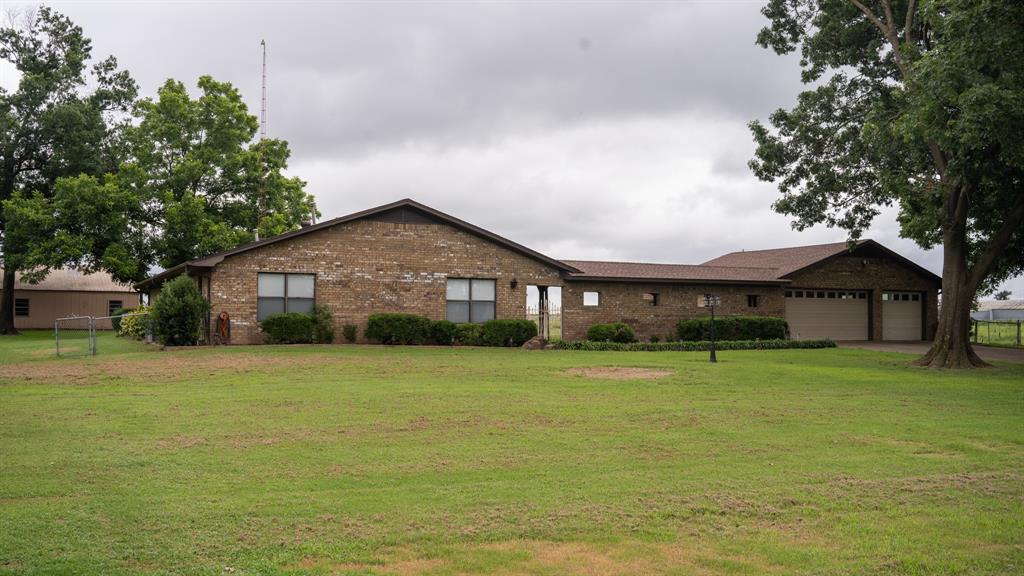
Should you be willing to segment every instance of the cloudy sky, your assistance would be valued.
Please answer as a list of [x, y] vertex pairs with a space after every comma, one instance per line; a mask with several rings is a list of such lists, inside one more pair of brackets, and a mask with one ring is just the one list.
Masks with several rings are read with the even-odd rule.
[[[51, 4], [80, 24], [94, 41], [94, 56], [115, 55], [149, 96], [169, 76], [193, 85], [205, 73], [238, 86], [256, 115], [260, 105], [260, 39], [268, 44], [269, 135], [289, 141], [293, 154], [290, 172], [307, 181], [325, 219], [409, 196], [558, 258], [697, 263], [729, 251], [845, 240], [843, 231], [824, 228], [793, 232], [787, 217], [771, 212], [775, 186], [757, 181], [745, 166], [754, 149], [746, 123], [792, 103], [801, 88], [797, 61], [757, 47], [753, 39], [764, 22], [758, 1], [671, 2], [471, 3], [196, 2], [179, 4], [139, 2]], [[899, 238], [894, 211], [884, 212], [868, 235], [938, 273], [942, 256]], [[1024, 297], [1024, 278], [1006, 286]]]

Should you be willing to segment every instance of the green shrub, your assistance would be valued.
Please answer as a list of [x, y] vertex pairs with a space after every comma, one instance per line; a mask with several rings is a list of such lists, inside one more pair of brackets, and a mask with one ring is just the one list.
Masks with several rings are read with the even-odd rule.
[[122, 318], [118, 323], [118, 335], [121, 336], [133, 338], [137, 340], [142, 340], [151, 330], [151, 321], [150, 316], [151, 308], [146, 306], [140, 306], [131, 310], [134, 315]]
[[635, 335], [632, 329], [626, 324], [619, 322], [615, 323], [597, 324], [591, 326], [587, 332], [587, 340], [598, 342], [610, 342], [627, 343], [635, 341]]
[[[787, 337], [787, 325], [785, 320], [781, 318], [764, 316], [720, 316], [715, 318], [715, 339], [724, 341], [735, 340], [760, 340], [783, 339]], [[710, 340], [710, 316], [680, 321], [677, 326], [677, 337], [683, 341], [693, 341]]]
[[161, 344], [177, 346], [194, 345], [200, 341], [204, 317], [210, 307], [208, 302], [204, 299], [193, 278], [186, 275], [182, 275], [164, 284], [153, 306], [151, 314], [154, 335]]
[[329, 308], [321, 305], [315, 305], [310, 315], [313, 319], [312, 334], [313, 343], [328, 344], [334, 342], [335, 330], [333, 316]]
[[134, 308], [126, 308], [120, 307], [113, 310], [110, 315], [112, 316], [111, 321], [112, 328], [116, 334], [120, 335], [120, 329], [121, 319], [119, 316], [132, 312]]
[[651, 335], [649, 338], [649, 342], [652, 343], [656, 343], [660, 342], [660, 337], [657, 335]]
[[[706, 351], [710, 349], [711, 341], [687, 341], [648, 343], [635, 342], [629, 343], [582, 341], [561, 341], [552, 343], [554, 348], [566, 350], [603, 351]], [[760, 350], [833, 348], [837, 346], [832, 340], [790, 340], [776, 339], [768, 340], [725, 341], [716, 342], [716, 350]]]
[[270, 315], [260, 322], [260, 326], [265, 336], [265, 341], [269, 344], [289, 344], [312, 343], [314, 339], [315, 321], [313, 315], [304, 313], [281, 313]]
[[520, 346], [537, 335], [537, 326], [532, 320], [520, 319], [496, 319], [482, 323], [481, 334], [481, 343], [485, 346], [507, 346], [516, 347]]
[[345, 324], [342, 329], [343, 336], [347, 342], [352, 343], [356, 342], [357, 334], [357, 326], [353, 324]]
[[482, 340], [482, 324], [462, 323], [456, 325], [455, 342], [460, 345], [475, 346], [483, 345]]
[[428, 343], [431, 338], [431, 327], [432, 323], [428, 318], [418, 315], [402, 313], [379, 313], [370, 316], [364, 334], [367, 339], [374, 340], [384, 344], [398, 344], [403, 345]]
[[447, 320], [432, 322], [431, 331], [431, 339], [434, 343], [442, 345], [452, 345], [456, 342], [457, 332], [457, 325]]

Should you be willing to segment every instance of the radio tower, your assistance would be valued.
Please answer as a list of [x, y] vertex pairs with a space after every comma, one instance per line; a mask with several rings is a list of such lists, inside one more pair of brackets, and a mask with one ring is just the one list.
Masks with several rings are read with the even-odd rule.
[[266, 138], [267, 132], [267, 87], [266, 64], [266, 45], [265, 40], [261, 40], [262, 56], [262, 93], [261, 108], [260, 131], [260, 139], [262, 140]]

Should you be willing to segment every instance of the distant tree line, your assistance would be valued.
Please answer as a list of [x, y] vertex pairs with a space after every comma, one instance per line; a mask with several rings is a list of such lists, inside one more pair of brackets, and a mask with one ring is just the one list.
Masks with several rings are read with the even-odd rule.
[[300, 178], [284, 176], [291, 150], [283, 139], [256, 139], [258, 123], [234, 87], [205, 75], [197, 80], [198, 97], [192, 98], [183, 82], [169, 78], [152, 98], [139, 98], [138, 86], [127, 71], [119, 69], [115, 57], [92, 62], [91, 42], [69, 18], [45, 6], [10, 17], [0, 32], [0, 58], [12, 64], [20, 75], [16, 90], [0, 90], [0, 254], [5, 272], [0, 301], [0, 333], [14, 334], [14, 282], [16, 272], [29, 282], [42, 280], [52, 268], [69, 266], [88, 272], [107, 271], [118, 281], [139, 281], [155, 265], [168, 268], [189, 259], [298, 227], [303, 221], [318, 215], [313, 198]]

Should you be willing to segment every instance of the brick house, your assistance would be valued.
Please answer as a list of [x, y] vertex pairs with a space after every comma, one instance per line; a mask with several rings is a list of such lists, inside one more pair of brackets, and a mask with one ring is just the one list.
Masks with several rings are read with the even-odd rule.
[[623, 320], [634, 328], [639, 338], [670, 335], [679, 319], [706, 315], [702, 295], [711, 292], [722, 298], [717, 313], [786, 316], [794, 338], [928, 340], [934, 329], [939, 277], [871, 240], [859, 241], [851, 252], [845, 243], [729, 254], [699, 265], [683, 265], [557, 260], [454, 217], [407, 199], [320, 223], [181, 264], [136, 284], [137, 289], [156, 299], [162, 283], [183, 273], [193, 277], [211, 305], [213, 315], [230, 314], [233, 343], [260, 343], [259, 321], [269, 313], [310, 310], [315, 302], [330, 307], [339, 328], [346, 323], [364, 327], [370, 313], [405, 312], [458, 322], [481, 322], [493, 318], [526, 318], [527, 286], [536, 287], [544, 311], [549, 287], [562, 288], [562, 338], [583, 339], [590, 324]]

